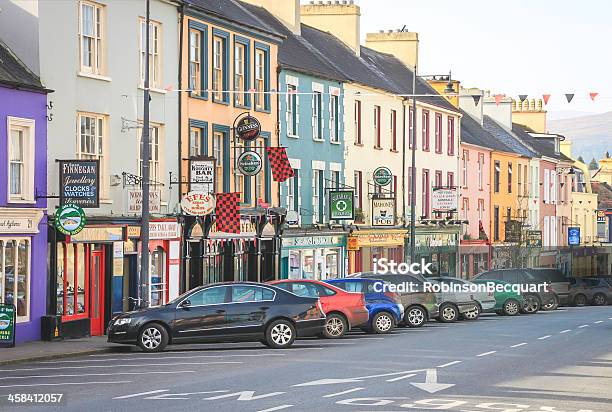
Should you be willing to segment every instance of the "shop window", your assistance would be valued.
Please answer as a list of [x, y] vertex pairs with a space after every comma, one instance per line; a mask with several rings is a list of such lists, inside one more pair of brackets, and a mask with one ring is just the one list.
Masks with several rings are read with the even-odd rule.
[[149, 292], [149, 305], [152, 307], [162, 305], [166, 303], [166, 254], [163, 248], [157, 247], [150, 255], [150, 264], [149, 283], [150, 287]]
[[17, 310], [17, 322], [29, 321], [29, 290], [30, 268], [30, 242], [26, 239], [4, 239], [0, 241], [0, 301], [5, 303], [15, 305]]
[[78, 244], [69, 244], [59, 243], [57, 246], [58, 266], [57, 285], [57, 307], [56, 314], [72, 319], [86, 316], [88, 311], [87, 307], [89, 288], [86, 287], [89, 273], [89, 267], [90, 245]]

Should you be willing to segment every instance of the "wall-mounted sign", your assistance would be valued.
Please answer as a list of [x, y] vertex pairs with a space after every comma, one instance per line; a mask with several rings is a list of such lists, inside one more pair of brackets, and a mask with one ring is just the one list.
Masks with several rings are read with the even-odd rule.
[[242, 238], [247, 237], [253, 237], [257, 235], [257, 230], [256, 221], [254, 217], [248, 216], [240, 216], [240, 234], [238, 235], [229, 233], [221, 232], [217, 230], [216, 222], [212, 224], [209, 234], [209, 238], [234, 238], [238, 237]]
[[389, 199], [372, 199], [372, 226], [395, 226], [395, 198]]
[[262, 158], [257, 152], [253, 151], [245, 151], [238, 157], [237, 161], [237, 165], [238, 169], [243, 175], [248, 176], [252, 176], [256, 175], [261, 171], [262, 167]]
[[247, 115], [239, 120], [237, 124], [235, 129], [237, 136], [241, 139], [245, 141], [251, 141], [256, 139], [260, 135], [261, 129], [261, 125], [257, 118]]
[[597, 222], [605, 222], [606, 220], [606, 211], [604, 210], [597, 210]]
[[330, 235], [328, 236], [314, 236], [292, 237], [283, 238], [282, 243], [284, 247], [300, 247], [309, 248], [313, 247], [334, 246], [338, 246], [342, 245], [343, 237]]
[[357, 234], [355, 233], [347, 238], [347, 248], [350, 250], [357, 250], [361, 247], [396, 246], [404, 246], [405, 242], [405, 237], [408, 231], [402, 230], [388, 230], [383, 232], [369, 233], [361, 233]]
[[15, 347], [15, 327], [16, 313], [15, 306], [11, 304], [0, 304], [0, 347]]
[[456, 211], [457, 207], [457, 193], [456, 188], [438, 188], [434, 187], [432, 190], [432, 210], [438, 212], [449, 212]]
[[[142, 190], [127, 190], [127, 203], [126, 212], [129, 214], [137, 214], [142, 213]], [[149, 209], [150, 213], [161, 213], [161, 191], [158, 190], [154, 190], [149, 192]]]
[[568, 227], [568, 244], [571, 246], [579, 246], [581, 242], [581, 238], [580, 227]]
[[392, 174], [391, 170], [387, 167], [379, 167], [374, 170], [373, 175], [373, 179], [375, 184], [379, 186], [386, 186], [390, 184], [392, 180]]
[[71, 204], [61, 205], [57, 211], [55, 217], [55, 226], [57, 230], [65, 235], [73, 235], [79, 233], [85, 227], [86, 221], [85, 213], [81, 207]]
[[70, 236], [70, 242], [77, 243], [85, 243], [118, 242], [126, 240], [125, 237], [124, 227], [114, 225], [112, 226], [88, 226], [78, 233]]
[[415, 247], [451, 247], [457, 245], [457, 239], [455, 234], [449, 233], [435, 233], [419, 234], [417, 233], [415, 237]]
[[289, 225], [297, 225], [299, 222], [299, 215], [297, 211], [292, 210], [288, 210], [286, 216], [286, 223]]
[[99, 160], [59, 160], [60, 174], [60, 186], [59, 190], [60, 196], [60, 205], [69, 204], [77, 205], [83, 208], [99, 208], [99, 195], [100, 167]]
[[351, 190], [329, 190], [329, 202], [330, 220], [354, 220], [354, 192]]
[[214, 194], [192, 191], [183, 197], [181, 201], [181, 207], [184, 213], [195, 216], [202, 216], [207, 215], [213, 212], [216, 204]]
[[43, 209], [29, 208], [0, 208], [0, 234], [34, 234], [39, 233], [39, 224], [43, 216]]
[[150, 222], [149, 229], [149, 236], [151, 240], [155, 240], [172, 239], [180, 238], [180, 225], [176, 222], [169, 222]]
[[189, 160], [189, 173], [190, 191], [194, 191], [206, 193], [215, 193], [215, 184], [216, 180], [215, 176], [216, 168], [216, 163], [215, 158], [209, 157], [194, 157]]
[[505, 242], [512, 243], [519, 243], [521, 240], [522, 222], [517, 220], [508, 220], [505, 225]]
[[529, 247], [542, 247], [542, 231], [540, 230], [528, 230], [526, 234], [526, 246]]

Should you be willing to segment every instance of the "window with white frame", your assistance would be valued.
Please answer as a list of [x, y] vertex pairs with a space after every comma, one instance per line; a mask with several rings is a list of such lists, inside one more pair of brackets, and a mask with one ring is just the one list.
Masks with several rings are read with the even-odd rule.
[[[157, 186], [161, 184], [163, 177], [161, 168], [163, 148], [162, 143], [162, 126], [152, 124], [150, 129], [149, 144], [149, 154], [150, 158], [149, 165], [149, 180], [154, 183], [155, 190], [158, 190]], [[142, 177], [142, 169], [143, 165], [141, 141], [142, 129], [139, 129], [138, 146], [139, 152], [138, 158], [139, 160], [138, 165], [140, 174]]]
[[203, 131], [201, 127], [190, 127], [190, 137], [189, 156], [203, 156], [205, 152], [204, 143], [202, 135]]
[[225, 62], [225, 41], [222, 37], [214, 36], [213, 39], [213, 76], [212, 80], [213, 92], [213, 99], [219, 101], [223, 101], [224, 70], [226, 70], [224, 62]]
[[483, 190], [483, 186], [484, 168], [484, 154], [480, 153], [479, 152], [478, 159], [478, 188], [479, 190]]
[[[162, 32], [161, 23], [153, 21], [150, 21], [149, 28], [149, 53], [148, 57], [149, 61], [149, 88], [163, 88], [161, 72], [162, 64], [161, 60], [162, 42]], [[140, 49], [139, 53], [140, 67], [140, 83], [144, 85], [145, 75], [146, 51], [146, 23], [145, 19], [140, 19]]]
[[29, 297], [30, 287], [30, 264], [31, 246], [30, 239], [24, 238], [2, 238], [0, 241], [0, 301], [6, 304], [11, 304], [15, 305], [17, 312], [17, 322], [22, 322], [29, 321], [29, 315], [30, 301]]
[[339, 141], [339, 96], [334, 94], [330, 95], [330, 126], [331, 124], [330, 131], [330, 141], [336, 143], [340, 142]]
[[478, 214], [479, 222], [482, 222], [483, 220], [484, 208], [484, 199], [478, 199]]
[[213, 135], [212, 146], [212, 150], [213, 156], [216, 160], [216, 175], [217, 189], [219, 192], [223, 192], [223, 143], [224, 135], [222, 132], [216, 131]]
[[466, 188], [468, 187], [468, 172], [469, 152], [466, 150], [463, 151], [462, 162], [462, 173], [463, 187]]
[[260, 49], [256, 49], [255, 54], [255, 64], [254, 83], [255, 93], [254, 97], [255, 103], [255, 109], [260, 110], [265, 110], [265, 86], [266, 52]]
[[165, 250], [161, 247], [157, 247], [150, 255], [149, 260], [150, 258], [149, 289], [149, 306], [154, 307], [163, 305], [167, 302], [166, 295], [166, 255]]
[[247, 87], [246, 80], [246, 48], [245, 44], [236, 42], [234, 46], [234, 89], [236, 92], [234, 95], [234, 101], [236, 105], [245, 106], [245, 92]]
[[78, 113], [78, 120], [79, 130], [78, 135], [77, 154], [80, 159], [95, 159], [99, 160], [100, 166], [100, 192], [102, 198], [107, 198], [106, 163], [106, 156], [107, 152], [106, 141], [106, 118], [104, 115], [89, 113]]
[[34, 202], [34, 169], [35, 161], [34, 156], [35, 134], [35, 124], [34, 120], [11, 117], [7, 117], [8, 133], [8, 161], [9, 165], [8, 170], [8, 202]]
[[312, 187], [313, 197], [313, 223], [317, 223], [322, 221], [321, 192], [322, 170], [313, 169]]
[[295, 85], [289, 84], [287, 86], [288, 95], [287, 93], [287, 134], [291, 136], [298, 136], [297, 123], [297, 115], [298, 117], [297, 108], [297, 101], [298, 97], [297, 92], [297, 88]]
[[322, 125], [322, 93], [318, 91], [314, 91], [312, 97], [312, 112], [313, 134], [313, 139], [318, 140], [323, 140]]
[[104, 60], [104, 35], [105, 23], [104, 6], [90, 1], [80, 1], [79, 6], [79, 21], [80, 53], [80, 71], [93, 74], [103, 74]]
[[189, 34], [189, 89], [193, 91], [197, 94], [199, 94], [201, 87], [201, 32], [198, 30], [190, 29]]

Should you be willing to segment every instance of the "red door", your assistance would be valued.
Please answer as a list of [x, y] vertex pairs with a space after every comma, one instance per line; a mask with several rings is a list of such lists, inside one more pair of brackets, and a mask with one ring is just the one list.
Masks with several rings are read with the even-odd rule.
[[90, 295], [91, 299], [90, 306], [91, 336], [99, 336], [104, 334], [104, 275], [105, 271], [104, 262], [104, 250], [103, 247], [97, 250], [92, 250], [91, 254], [90, 269]]

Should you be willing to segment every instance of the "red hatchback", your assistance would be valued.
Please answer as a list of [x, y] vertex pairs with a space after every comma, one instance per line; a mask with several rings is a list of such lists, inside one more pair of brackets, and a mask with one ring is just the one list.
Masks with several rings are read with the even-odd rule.
[[301, 280], [284, 280], [267, 282], [299, 296], [312, 297], [318, 297], [326, 316], [326, 324], [322, 335], [327, 338], [339, 338], [352, 328], [367, 324], [368, 320], [368, 311], [365, 306], [365, 302], [363, 294], [349, 292], [326, 283], [320, 281], [303, 279]]

